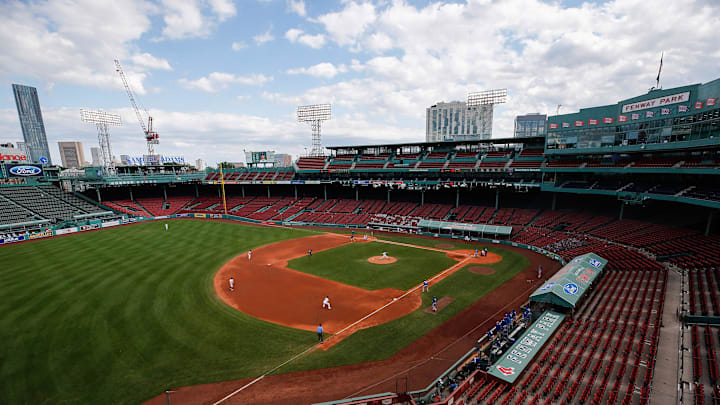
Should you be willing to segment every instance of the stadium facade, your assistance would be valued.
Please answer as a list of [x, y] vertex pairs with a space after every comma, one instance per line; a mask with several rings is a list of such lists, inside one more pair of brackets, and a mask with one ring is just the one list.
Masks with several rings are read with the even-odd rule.
[[41, 110], [38, 96], [36, 88], [18, 84], [13, 84], [12, 86], [22, 131], [27, 150], [33, 162], [40, 162], [43, 157], [47, 159], [49, 164], [51, 164], [51, 158]]

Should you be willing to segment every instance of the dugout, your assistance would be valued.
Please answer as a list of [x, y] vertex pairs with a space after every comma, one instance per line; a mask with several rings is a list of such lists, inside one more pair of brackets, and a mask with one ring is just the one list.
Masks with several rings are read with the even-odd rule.
[[540, 306], [547, 304], [557, 309], [574, 311], [592, 284], [600, 275], [608, 262], [607, 260], [594, 253], [589, 253], [576, 257], [563, 267], [534, 292], [530, 295], [530, 302]]

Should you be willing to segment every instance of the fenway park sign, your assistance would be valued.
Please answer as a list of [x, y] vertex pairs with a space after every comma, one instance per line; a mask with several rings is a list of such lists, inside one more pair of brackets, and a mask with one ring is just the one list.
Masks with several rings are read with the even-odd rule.
[[624, 113], [665, 106], [678, 103], [688, 102], [690, 97], [690, 93], [688, 90], [687, 92], [679, 93], [656, 98], [623, 105], [622, 108], [622, 113]]

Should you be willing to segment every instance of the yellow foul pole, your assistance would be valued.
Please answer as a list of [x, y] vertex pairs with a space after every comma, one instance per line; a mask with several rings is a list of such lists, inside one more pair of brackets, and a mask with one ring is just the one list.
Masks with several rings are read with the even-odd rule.
[[223, 172], [222, 163], [219, 164], [219, 165], [221, 177], [221, 182], [222, 196], [224, 211], [225, 215], [228, 215], [226, 202], [226, 198], [224, 184], [225, 186], [224, 180], [224, 176]]

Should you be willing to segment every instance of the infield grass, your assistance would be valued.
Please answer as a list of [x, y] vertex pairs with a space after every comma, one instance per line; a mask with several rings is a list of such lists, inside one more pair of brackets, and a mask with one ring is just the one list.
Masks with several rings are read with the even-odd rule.
[[[289, 268], [369, 290], [388, 288], [407, 290], [458, 262], [447, 257], [445, 253], [411, 247], [394, 245], [377, 242], [367, 242], [365, 243], [353, 243], [294, 259], [288, 262]], [[389, 264], [374, 264], [367, 261], [368, 257], [379, 256], [385, 252], [399, 261]]]
[[[249, 249], [283, 240], [311, 235], [313, 231], [246, 226], [234, 223], [194, 220], [168, 221], [171, 229], [166, 232], [162, 221], [153, 222], [0, 247], [0, 385], [0, 404], [136, 404], [175, 387], [259, 376], [267, 370], [315, 344], [316, 333], [289, 328], [253, 318], [228, 306], [215, 295], [213, 278], [218, 269], [234, 256]], [[317, 351], [278, 372], [327, 367], [386, 358], [443, 322], [527, 266], [527, 259], [514, 252], [503, 251], [504, 261], [487, 266], [496, 269], [495, 275], [482, 276], [462, 270], [432, 287], [433, 295], [456, 297], [455, 301], [435, 316], [418, 311], [386, 324], [357, 332], [326, 352]], [[384, 249], [373, 249], [365, 258], [386, 250], [394, 254], [395, 245]], [[439, 253], [437, 268], [447, 268], [444, 255]], [[423, 278], [413, 274], [411, 286]], [[424, 296], [423, 309], [431, 297]], [[396, 282], [385, 278], [383, 284]]]
[[[403, 317], [390, 322], [356, 332], [327, 351], [316, 351], [288, 367], [284, 372], [338, 366], [385, 359], [451, 318], [462, 310], [519, 273], [530, 265], [530, 261], [524, 256], [515, 252], [498, 249], [503, 258], [500, 262], [482, 265], [494, 269], [495, 273], [491, 275], [481, 275], [469, 272], [466, 268], [477, 264], [468, 264], [436, 284], [431, 285], [429, 293], [422, 294], [423, 304], [419, 309]], [[424, 309], [431, 305], [433, 295], [439, 299], [447, 295], [456, 299], [436, 315], [425, 313]]]

